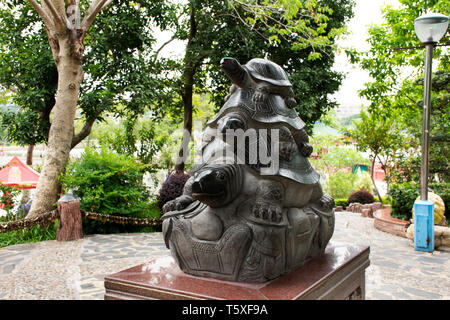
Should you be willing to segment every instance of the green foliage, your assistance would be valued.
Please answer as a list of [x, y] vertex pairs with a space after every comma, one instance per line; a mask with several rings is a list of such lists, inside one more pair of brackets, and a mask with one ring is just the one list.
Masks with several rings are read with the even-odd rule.
[[342, 206], [344, 210], [348, 205], [348, 203], [346, 198], [336, 198], [334, 199], [335, 203], [335, 207], [340, 206]]
[[329, 175], [328, 181], [324, 187], [325, 191], [330, 194], [334, 198], [346, 198], [355, 190], [354, 186], [357, 180], [357, 176], [351, 173], [344, 170], [339, 170], [334, 173]]
[[349, 146], [343, 145], [343, 137], [332, 135], [321, 135], [313, 136], [312, 143], [317, 157], [310, 160], [312, 165], [320, 172], [322, 176], [327, 177], [323, 183], [325, 191], [331, 195], [334, 199], [343, 198], [347, 199], [350, 194], [355, 191], [361, 189], [372, 190], [370, 178], [366, 172], [360, 175], [351, 173], [354, 165], [359, 164], [369, 165], [370, 162], [357, 150]]
[[[173, 99], [162, 90], [158, 90], [164, 82], [164, 75], [160, 75], [158, 67], [147, 57], [156, 39], [148, 26], [158, 26], [167, 27], [174, 4], [159, 0], [155, 1], [139, 0], [131, 2], [127, 0], [118, 0], [113, 2], [97, 16], [85, 39], [84, 46], [83, 68], [85, 75], [81, 86], [78, 104], [82, 110], [80, 120], [83, 128], [88, 129], [95, 120], [102, 120], [105, 112], [115, 115], [140, 114], [150, 107], [156, 116], [163, 114]], [[6, 0], [0, 8], [0, 42], [2, 46], [0, 53], [0, 85], [5, 88], [14, 88], [13, 100], [21, 109], [13, 114], [6, 114], [0, 118], [1, 125], [7, 129], [9, 139], [22, 145], [43, 143], [47, 141], [50, 124], [50, 115], [55, 102], [58, 74], [50, 48], [46, 32], [37, 13], [27, 1], [21, 2], [13, 0]], [[80, 5], [83, 12], [91, 0], [81, 0]]]
[[[403, 182], [405, 183], [392, 184], [389, 191], [389, 195], [392, 200], [391, 204], [392, 210], [392, 215], [408, 220], [412, 218], [412, 209], [415, 201], [420, 195], [420, 184], [417, 182]], [[433, 183], [429, 184], [429, 188], [442, 198], [445, 204], [445, 214], [448, 220], [450, 216], [449, 210], [450, 206], [450, 198], [449, 194], [450, 188], [450, 183]]]
[[354, 188], [356, 189], [354, 190], [365, 190], [371, 192], [373, 189], [373, 184], [370, 175], [368, 174], [370, 173], [364, 172], [359, 175], [358, 174], [358, 179], [355, 184]]
[[[414, 30], [414, 20], [427, 11], [438, 12], [448, 16], [450, 5], [450, 0], [435, 0], [425, 1], [401, 0], [399, 7], [395, 9], [390, 6], [386, 6], [383, 11], [384, 23], [369, 28], [369, 37], [370, 51], [358, 54], [356, 59], [362, 68], [367, 71], [373, 80], [365, 84], [365, 88], [359, 93], [370, 102], [369, 111], [377, 114], [387, 124], [394, 118], [403, 130], [408, 135], [410, 142], [400, 144], [402, 152], [395, 154], [392, 163], [396, 163], [396, 167], [390, 166], [392, 175], [388, 174], [388, 179], [393, 182], [414, 181], [419, 177], [422, 125], [424, 54], [424, 48], [401, 49], [397, 48], [414, 47], [422, 45]], [[450, 57], [449, 52], [445, 47], [435, 47], [433, 55], [433, 68], [431, 101], [430, 134], [430, 155], [429, 160], [430, 181], [448, 181], [450, 150], [449, 111]], [[449, 33], [439, 42], [444, 44], [449, 42]]]
[[336, 103], [329, 98], [330, 94], [337, 91], [343, 76], [339, 73], [332, 70], [336, 38], [345, 31], [345, 23], [353, 14], [353, 0], [337, 1], [332, 0], [296, 2], [297, 9], [294, 14], [287, 2], [266, 2], [263, 6], [251, 1], [205, 1], [191, 0], [181, 4], [175, 16], [182, 23], [174, 23], [172, 27], [165, 30], [172, 34], [172, 40], [180, 40], [186, 43], [185, 56], [178, 58], [162, 58], [159, 49], [155, 53], [155, 59], [161, 62], [161, 67], [168, 76], [166, 90], [173, 92], [178, 97], [172, 101], [171, 114], [181, 116], [189, 95], [189, 88], [193, 81], [193, 93], [212, 92], [211, 98], [217, 110], [223, 105], [231, 83], [220, 68], [220, 60], [224, 57], [234, 57], [243, 64], [256, 57], [266, 57], [285, 68], [292, 83], [298, 104], [296, 108], [302, 118], [308, 125], [308, 130], [312, 129], [312, 125], [325, 111], [335, 107]]
[[44, 227], [40, 227], [39, 225], [31, 227], [28, 231], [24, 229], [6, 232], [7, 233], [0, 233], [0, 249], [7, 246], [20, 244], [24, 243], [37, 242], [51, 240], [56, 240], [56, 232], [58, 223], [58, 219], [51, 225]]
[[[159, 212], [156, 205], [151, 202], [149, 192], [143, 183], [143, 177], [148, 165], [137, 163], [134, 158], [116, 153], [108, 150], [104, 147], [99, 150], [86, 147], [81, 159], [69, 163], [66, 172], [62, 175], [60, 179], [63, 186], [66, 190], [73, 189], [75, 195], [81, 199], [81, 208], [84, 210], [109, 215], [114, 215], [143, 218], [148, 217], [159, 217]], [[90, 225], [91, 230], [102, 231], [108, 231], [109, 228], [105, 225], [102, 230], [99, 230], [99, 223], [94, 222]], [[85, 232], [89, 233], [92, 231], [88, 230]]]
[[152, 121], [145, 121], [137, 126], [138, 122], [134, 119], [128, 119], [123, 122], [124, 125], [112, 129], [112, 130], [101, 133], [99, 137], [99, 144], [119, 154], [127, 155], [130, 157], [135, 157], [142, 163], [149, 165], [145, 168], [149, 172], [155, 172], [161, 168], [160, 163], [155, 161], [155, 157], [163, 148], [169, 138], [167, 135], [157, 135], [155, 127], [156, 127], [156, 123]]
[[391, 215], [395, 217], [399, 217], [405, 220], [408, 220], [412, 218], [412, 209], [415, 201], [420, 194], [420, 185], [414, 182], [404, 182], [406, 183], [392, 184], [389, 191], [389, 194], [392, 200], [391, 205], [392, 210]]

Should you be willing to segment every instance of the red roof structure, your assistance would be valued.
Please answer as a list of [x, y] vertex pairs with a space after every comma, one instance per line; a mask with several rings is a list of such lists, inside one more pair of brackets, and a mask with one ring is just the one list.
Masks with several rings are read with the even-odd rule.
[[21, 161], [17, 156], [14, 156], [7, 164], [4, 168], [0, 170], [0, 182], [5, 185], [12, 186], [21, 189], [32, 189], [36, 187], [40, 174]]

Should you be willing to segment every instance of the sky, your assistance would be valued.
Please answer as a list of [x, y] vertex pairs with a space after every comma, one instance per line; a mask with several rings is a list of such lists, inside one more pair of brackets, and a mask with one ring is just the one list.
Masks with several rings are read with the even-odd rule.
[[[347, 36], [345, 40], [338, 41], [338, 44], [343, 47], [351, 47], [361, 51], [366, 51], [370, 48], [366, 40], [368, 36], [368, 28], [373, 24], [377, 25], [383, 23], [381, 8], [389, 5], [395, 8], [399, 7], [399, 0], [355, 0], [356, 5], [354, 9], [355, 14], [348, 24], [348, 31], [352, 33]], [[367, 71], [362, 70], [356, 65], [350, 64], [345, 53], [341, 51], [341, 54], [337, 55], [335, 60], [334, 69], [338, 71], [345, 72], [346, 76], [342, 83], [338, 92], [332, 96], [339, 104], [341, 109], [350, 108], [356, 110], [363, 105], [367, 105], [367, 100], [363, 99], [358, 96], [358, 90], [362, 89], [365, 83], [370, 81], [370, 77]]]

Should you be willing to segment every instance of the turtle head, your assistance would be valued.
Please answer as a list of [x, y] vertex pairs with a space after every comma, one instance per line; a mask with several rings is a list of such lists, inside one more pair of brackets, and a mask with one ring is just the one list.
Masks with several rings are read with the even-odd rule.
[[236, 84], [241, 87], [242, 87], [243, 82], [245, 81], [244, 78], [246, 74], [246, 72], [239, 62], [236, 59], [228, 57], [226, 57], [220, 60], [220, 66], [227, 76], [232, 82], [232, 83]]
[[206, 167], [196, 172], [192, 186], [192, 197], [212, 207], [220, 207], [225, 205], [232, 201], [239, 193], [242, 181], [242, 173], [239, 166], [235, 165], [221, 165], [223, 166]]

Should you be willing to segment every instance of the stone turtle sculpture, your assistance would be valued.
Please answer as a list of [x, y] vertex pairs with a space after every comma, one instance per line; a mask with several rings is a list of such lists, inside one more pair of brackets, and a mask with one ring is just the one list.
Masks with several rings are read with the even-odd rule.
[[232, 83], [228, 97], [231, 96], [238, 87], [243, 88], [253, 88], [254, 90], [253, 100], [256, 102], [265, 102], [269, 94], [278, 94], [285, 99], [287, 105], [291, 108], [296, 106], [295, 96], [292, 89], [292, 85], [283, 69], [277, 64], [268, 60], [259, 58], [255, 58], [249, 61], [246, 65], [242, 66], [236, 59], [227, 57], [222, 59], [220, 63], [221, 67]]
[[[297, 267], [324, 250], [334, 231], [334, 200], [323, 192], [319, 181], [320, 175], [311, 167], [303, 149], [308, 138], [304, 130], [304, 124], [294, 111], [286, 105], [286, 92], [272, 91], [263, 100], [255, 102], [255, 93], [260, 88], [254, 82], [236, 87], [216, 117], [209, 122], [203, 136], [202, 151], [202, 160], [192, 171], [192, 176], [186, 183], [182, 196], [165, 204], [163, 208], [163, 231], [165, 243], [183, 271], [189, 274], [233, 281], [251, 281], [264, 282], [275, 278]], [[251, 163], [246, 160], [252, 143], [260, 145], [263, 131], [272, 133], [265, 136], [268, 153], [279, 147], [279, 168], [270, 174], [263, 173], [263, 162]], [[259, 140], [253, 141], [242, 139], [244, 145], [235, 144], [230, 148], [229, 134], [254, 130]], [[248, 152], [243, 162], [239, 161], [238, 151], [243, 149]], [[232, 135], [239, 141], [239, 135]], [[273, 65], [264, 61], [264, 65]]]

